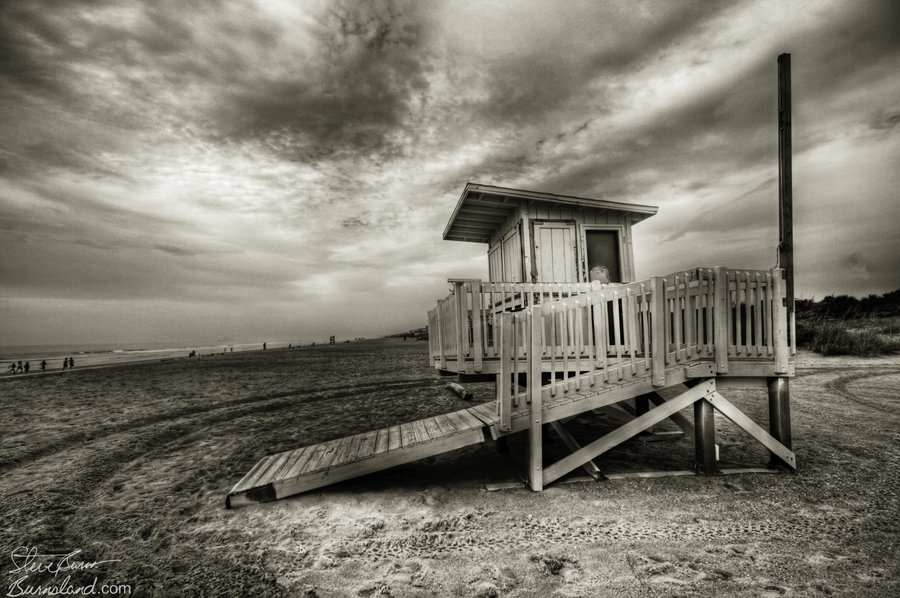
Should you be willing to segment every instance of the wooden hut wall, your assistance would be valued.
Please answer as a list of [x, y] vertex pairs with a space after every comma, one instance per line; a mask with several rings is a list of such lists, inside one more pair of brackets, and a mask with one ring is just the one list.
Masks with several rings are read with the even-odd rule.
[[489, 260], [489, 280], [495, 282], [520, 282], [525, 281], [544, 282], [538, 273], [541, 269], [538, 259], [548, 263], [548, 257], [535, 255], [535, 223], [570, 223], [574, 225], [576, 274], [572, 282], [588, 280], [586, 234], [593, 230], [611, 230], [617, 232], [620, 258], [619, 271], [622, 283], [635, 280], [631, 229], [632, 217], [629, 213], [544, 202], [534, 201], [527, 204], [522, 203], [501, 222], [497, 226], [491, 237], [488, 252]]
[[[634, 281], [634, 267], [631, 234], [632, 219], [628, 213], [545, 202], [533, 202], [527, 208], [526, 217], [532, 227], [537, 223], [574, 223], [576, 254], [576, 281], [588, 281], [587, 263], [586, 232], [593, 230], [614, 230], [618, 235], [620, 259], [619, 269], [622, 282]], [[530, 269], [536, 271], [540, 270], [539, 259], [548, 264], [554, 260], [550, 257], [534, 255]], [[528, 238], [534, 239], [535, 233], [531, 230]]]
[[488, 251], [489, 261], [489, 280], [493, 282], [525, 282], [525, 271], [524, 265], [521, 232], [522, 211], [518, 206], [507, 218], [498, 225], [491, 237]]

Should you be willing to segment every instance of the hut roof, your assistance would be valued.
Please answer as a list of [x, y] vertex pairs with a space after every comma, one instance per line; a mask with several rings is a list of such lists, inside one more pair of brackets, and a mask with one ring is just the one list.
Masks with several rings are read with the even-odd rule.
[[492, 235], [517, 208], [521, 201], [536, 201], [608, 210], [631, 214], [635, 223], [657, 213], [658, 208], [653, 206], [605, 200], [514, 189], [474, 183], [467, 183], [448, 223], [443, 233], [443, 240], [465, 241], [483, 243], [488, 243]]

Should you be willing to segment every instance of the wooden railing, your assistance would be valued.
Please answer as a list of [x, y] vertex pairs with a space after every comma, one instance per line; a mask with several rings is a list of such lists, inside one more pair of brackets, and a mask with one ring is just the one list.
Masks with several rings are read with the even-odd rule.
[[532, 346], [528, 340], [529, 318], [541, 318], [540, 358], [542, 371], [555, 380], [566, 372], [562, 385], [581, 384], [568, 376], [587, 374], [592, 382], [621, 380], [651, 372], [656, 384], [664, 382], [664, 369], [671, 365], [703, 359], [714, 361], [717, 373], [727, 373], [729, 359], [775, 360], [775, 372], [787, 372], [788, 338], [782, 271], [729, 270], [721, 268], [698, 268], [633, 283], [600, 287], [589, 283], [567, 284], [486, 283], [470, 280], [452, 281], [454, 292], [429, 313], [429, 340], [432, 359], [438, 368], [464, 372], [481, 372], [486, 360], [499, 361], [499, 372], [517, 379], [526, 372]]
[[430, 355], [445, 370], [448, 359], [455, 360], [460, 356], [473, 361], [475, 371], [480, 371], [483, 358], [499, 358], [499, 314], [520, 311], [526, 308], [552, 301], [569, 298], [602, 287], [597, 283], [523, 283], [486, 283], [479, 280], [450, 280], [454, 291], [446, 298], [439, 301], [436, 308], [428, 312], [429, 341]]
[[730, 360], [771, 360], [773, 374], [787, 374], [789, 356], [787, 311], [782, 302], [785, 296], [782, 271], [736, 271], [723, 268], [700, 268], [551, 301], [519, 311], [499, 313], [500, 349], [497, 395], [501, 430], [509, 430], [511, 414], [528, 407], [537, 396], [541, 401], [606, 385], [647, 378], [657, 387], [665, 386], [667, 369], [704, 359], [714, 364], [716, 373], [727, 374]]

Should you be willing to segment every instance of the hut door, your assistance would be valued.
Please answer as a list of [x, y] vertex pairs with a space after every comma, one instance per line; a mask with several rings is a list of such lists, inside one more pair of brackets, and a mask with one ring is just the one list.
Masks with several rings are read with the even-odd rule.
[[577, 282], [576, 265], [575, 226], [567, 223], [545, 223], [535, 223], [534, 229], [535, 249], [534, 254], [538, 277], [538, 282]]

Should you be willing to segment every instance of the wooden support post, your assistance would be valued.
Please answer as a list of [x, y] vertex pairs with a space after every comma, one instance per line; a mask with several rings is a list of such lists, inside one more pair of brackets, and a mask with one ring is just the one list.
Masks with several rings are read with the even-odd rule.
[[634, 400], [635, 402], [635, 416], [640, 416], [649, 411], [650, 398], [650, 394], [645, 394], [636, 396]]
[[[788, 378], [768, 378], [768, 387], [769, 432], [772, 437], [777, 440], [788, 449], [792, 449], [789, 380]], [[786, 466], [795, 467], [795, 465], [787, 462], [774, 453], [771, 453], [770, 466]]]
[[529, 331], [529, 382], [530, 404], [529, 441], [529, 466], [528, 477], [530, 486], [533, 491], [541, 491], [543, 487], [543, 464], [542, 437], [543, 425], [542, 402], [542, 378], [541, 365], [542, 351], [543, 319], [540, 307], [533, 307], [529, 309], [530, 314]]
[[457, 361], [457, 372], [465, 372], [466, 355], [468, 344], [468, 319], [467, 300], [464, 283], [462, 282], [454, 282], [454, 293], [456, 301], [455, 305], [456, 309], [456, 339]]
[[714, 475], [716, 471], [716, 455], [714, 413], [713, 406], [704, 398], [694, 403], [694, 423], [696, 466], [697, 472], [706, 475]]
[[515, 348], [513, 344], [514, 315], [509, 312], [500, 313], [498, 319], [500, 323], [500, 371], [496, 379], [496, 393], [498, 402], [500, 421], [499, 427], [501, 431], [506, 432], [511, 429], [511, 417], [512, 399], [511, 395], [512, 361], [515, 357]]
[[444, 347], [443, 331], [444, 311], [444, 300], [439, 300], [437, 306], [437, 330], [439, 353], [439, 369], [443, 371], [447, 369], [447, 362], [446, 353]]
[[665, 280], [661, 277], [651, 277], [650, 282], [652, 292], [651, 301], [652, 337], [651, 341], [652, 349], [652, 385], [658, 387], [665, 387], [665, 363], [667, 350], [666, 331], [668, 324], [668, 316], [666, 312], [665, 291]]
[[483, 360], [484, 348], [482, 322], [483, 322], [483, 301], [481, 293], [482, 280], [471, 281], [472, 309], [473, 346], [474, 362], [474, 372], [481, 372], [483, 368]]
[[788, 327], [787, 310], [784, 304], [785, 294], [784, 270], [777, 268], [772, 270], [773, 301], [772, 306], [774, 357], [774, 370], [776, 374], [787, 374], [789, 370], [789, 363], [790, 351], [788, 345]]
[[715, 267], [713, 319], [714, 335], [714, 354], [717, 373], [728, 373], [728, 336], [729, 328], [728, 315], [729, 309], [727, 271], [725, 267]]

